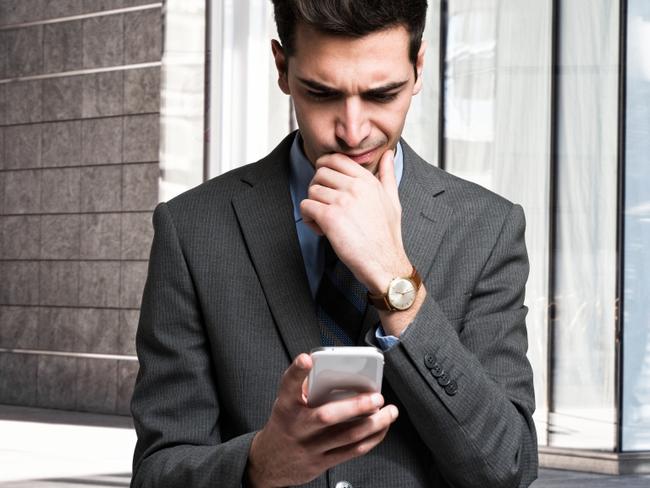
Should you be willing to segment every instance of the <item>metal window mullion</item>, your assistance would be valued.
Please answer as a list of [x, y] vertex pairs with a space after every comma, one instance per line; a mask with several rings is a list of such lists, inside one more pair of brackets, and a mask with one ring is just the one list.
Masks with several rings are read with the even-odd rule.
[[558, 184], [559, 149], [560, 83], [560, 51], [561, 29], [560, 0], [552, 0], [551, 67], [550, 124], [549, 197], [549, 231], [548, 284], [547, 333], [547, 442], [550, 446], [550, 436], [551, 414], [554, 408], [553, 367], [554, 363], [556, 306], [555, 301], [557, 273], [556, 274], [558, 209], [559, 205]]
[[618, 104], [618, 132], [617, 155], [617, 213], [616, 246], [616, 304], [615, 331], [616, 335], [615, 382], [616, 433], [615, 442], [615, 452], [623, 452], [623, 375], [624, 345], [623, 341], [624, 319], [624, 297], [625, 225], [626, 131], [627, 105], [627, 36], [628, 14], [628, 0], [620, 0], [619, 23]]
[[445, 95], [447, 55], [447, 45], [449, 0], [440, 0], [439, 53], [439, 96], [438, 119], [438, 167], [442, 169], [446, 169], [445, 152], [445, 104], [446, 99]]

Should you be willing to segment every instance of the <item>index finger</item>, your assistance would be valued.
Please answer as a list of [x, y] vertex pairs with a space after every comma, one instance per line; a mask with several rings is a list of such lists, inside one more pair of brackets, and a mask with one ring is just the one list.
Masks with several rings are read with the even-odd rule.
[[318, 430], [324, 427], [335, 425], [360, 417], [370, 415], [378, 411], [384, 405], [384, 397], [379, 393], [363, 393], [348, 398], [332, 401], [312, 409], [311, 414], [315, 421], [314, 430]]
[[320, 157], [315, 164], [315, 169], [317, 170], [322, 167], [327, 167], [339, 173], [352, 177], [364, 176], [367, 170], [351, 159], [343, 154], [337, 153], [331, 153]]

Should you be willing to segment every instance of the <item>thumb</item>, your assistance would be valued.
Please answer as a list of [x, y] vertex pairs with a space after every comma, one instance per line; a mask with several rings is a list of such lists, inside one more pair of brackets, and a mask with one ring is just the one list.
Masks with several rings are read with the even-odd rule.
[[293, 362], [285, 372], [280, 383], [279, 399], [290, 404], [295, 402], [296, 398], [302, 398], [303, 388], [303, 383], [307, 377], [312, 367], [312, 362], [311, 358], [308, 354], [302, 353], [296, 357]]
[[397, 186], [394, 169], [394, 160], [395, 150], [388, 150], [383, 154], [378, 166], [378, 178], [384, 189], [394, 200], [399, 201]]

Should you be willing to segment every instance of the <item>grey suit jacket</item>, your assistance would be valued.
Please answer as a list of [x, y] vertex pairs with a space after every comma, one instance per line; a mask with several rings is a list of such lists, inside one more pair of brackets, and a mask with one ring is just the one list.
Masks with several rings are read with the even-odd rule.
[[[241, 487], [251, 439], [269, 417], [281, 375], [296, 355], [320, 346], [319, 329], [295, 228], [288, 182], [291, 134], [265, 159], [215, 178], [157, 208], [153, 218], [155, 231], [137, 338], [140, 369], [131, 406], [137, 433], [132, 487]], [[355, 487], [526, 487], [537, 477], [536, 436], [531, 416], [534, 409], [532, 371], [526, 356], [524, 289], [528, 271], [522, 209], [487, 190], [457, 178], [425, 163], [404, 143], [404, 174], [399, 190], [403, 211], [403, 236], [407, 254], [422, 275], [429, 296], [397, 346], [385, 353], [384, 397], [398, 406], [401, 414], [382, 443], [366, 455], [333, 468], [306, 486], [327, 487], [345, 479]], [[365, 340], [371, 344], [376, 314], [368, 312]]]

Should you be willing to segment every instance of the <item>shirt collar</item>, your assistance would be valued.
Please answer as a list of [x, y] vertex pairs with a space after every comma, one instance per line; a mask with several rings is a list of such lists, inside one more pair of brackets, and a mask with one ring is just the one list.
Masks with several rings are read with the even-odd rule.
[[[290, 189], [293, 205], [295, 222], [301, 221], [302, 217], [300, 213], [300, 202], [307, 198], [309, 185], [316, 171], [304, 153], [302, 146], [300, 133], [297, 132], [290, 151]], [[403, 173], [403, 153], [401, 143], [397, 142], [396, 151], [394, 162], [394, 169], [396, 181], [399, 187]]]

